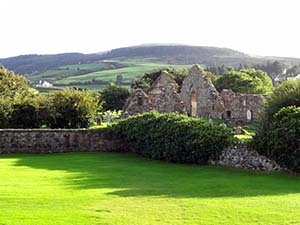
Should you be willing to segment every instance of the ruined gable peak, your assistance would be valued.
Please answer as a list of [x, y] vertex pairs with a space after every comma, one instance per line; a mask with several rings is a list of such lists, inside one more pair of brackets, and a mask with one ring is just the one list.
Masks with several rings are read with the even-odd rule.
[[155, 94], [157, 91], [160, 92], [160, 90], [170, 87], [171, 87], [177, 90], [178, 86], [176, 82], [166, 70], [162, 71], [158, 78], [155, 81], [150, 88], [148, 92], [150, 94]]
[[215, 91], [216, 91], [214, 86], [211, 80], [207, 75], [205, 71], [203, 70], [201, 66], [197, 65], [193, 65], [190, 69], [188, 74], [183, 81], [183, 83], [181, 91], [182, 91], [184, 86], [188, 86], [190, 90], [193, 87], [197, 89], [200, 88], [207, 88], [209, 87]]
[[203, 69], [200, 65], [196, 64], [194, 64], [191, 68], [189, 72], [192, 73], [200, 74], [204, 74], [205, 73]]
[[194, 64], [196, 65], [193, 65], [189, 71], [188, 76], [193, 78], [190, 78], [196, 81], [197, 80], [203, 80], [207, 83], [212, 84], [211, 79], [208, 77], [206, 73], [200, 65]]
[[134, 115], [141, 113], [150, 111], [152, 108], [152, 106], [148, 96], [142, 89], [137, 89], [133, 91], [127, 99], [125, 104], [123, 108], [123, 112], [122, 117], [125, 118], [129, 116]]

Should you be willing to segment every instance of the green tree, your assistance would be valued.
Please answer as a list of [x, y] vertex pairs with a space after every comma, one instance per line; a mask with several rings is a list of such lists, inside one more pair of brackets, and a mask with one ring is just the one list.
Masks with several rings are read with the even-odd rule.
[[0, 97], [3, 98], [8, 98], [12, 99], [17, 98], [22, 98], [24, 97], [32, 94], [30, 90], [30, 88], [28, 80], [24, 77], [20, 75], [17, 75], [13, 72], [8, 70], [3, 67], [0, 66]]
[[44, 106], [44, 113], [46, 116], [45, 120], [48, 126], [52, 128], [84, 128], [88, 127], [90, 123], [94, 120], [97, 114], [97, 111], [101, 109], [101, 105], [99, 100], [99, 96], [96, 92], [88, 91], [82, 91], [71, 89], [65, 89], [61, 91], [50, 92], [46, 102]]
[[260, 70], [252, 69], [243, 69], [238, 71], [234, 70], [230, 70], [220, 77], [216, 82], [216, 87], [220, 92], [224, 89], [230, 89], [236, 92], [252, 94], [264, 94], [268, 93], [272, 91], [272, 81], [270, 77], [264, 72]]
[[268, 99], [266, 103], [264, 111], [265, 113], [265, 117], [268, 121], [272, 120], [272, 118], [281, 108], [291, 106], [295, 106], [300, 107], [300, 80], [295, 80], [297, 81], [291, 81], [285, 82], [275, 88], [273, 92]]
[[253, 145], [259, 153], [277, 161], [281, 165], [298, 172], [300, 171], [300, 144], [299, 140], [300, 130], [300, 81], [289, 81], [283, 83], [275, 88], [273, 92], [268, 98], [264, 108], [264, 113], [258, 130], [253, 140]]
[[210, 78], [213, 84], [215, 85], [218, 78], [219, 77], [215, 74], [209, 71], [206, 71], [206, 75]]
[[118, 74], [120, 75], [117, 75], [116, 80], [115, 84], [116, 82], [116, 85], [121, 85], [123, 83], [124, 79], [122, 74]]
[[0, 128], [4, 128], [13, 127], [12, 123], [21, 121], [18, 118], [15, 122], [11, 117], [15, 110], [14, 106], [18, 104], [22, 104], [25, 99], [34, 98], [35, 96], [31, 90], [28, 82], [25, 77], [18, 75], [13, 72], [6, 69], [0, 66]]
[[293, 171], [300, 172], [300, 144], [299, 140], [300, 132], [300, 107], [292, 106], [288, 106], [280, 109], [277, 113], [272, 116], [272, 120], [262, 126], [258, 131], [256, 135], [253, 140], [253, 145], [260, 154], [264, 155], [269, 158], [274, 160], [280, 165]]
[[114, 85], [110, 85], [102, 91], [101, 92], [101, 99], [103, 102], [103, 109], [104, 111], [113, 110], [121, 110], [123, 107], [127, 98], [128, 98], [129, 94], [130, 94], [128, 89], [126, 88]]
[[11, 103], [9, 99], [5, 98], [0, 98], [0, 129], [7, 128], [9, 124], [9, 118], [12, 110], [11, 109]]
[[184, 68], [177, 69], [173, 68], [174, 69], [164, 69], [153, 71], [154, 72], [144, 74], [143, 77], [138, 80], [134, 81], [131, 86], [132, 89], [135, 89], [140, 88], [146, 91], [150, 88], [155, 81], [160, 75], [162, 72], [163, 71], [167, 71], [170, 75], [176, 82], [179, 86], [179, 88], [180, 88], [184, 79], [187, 75], [188, 74], [188, 70]]
[[24, 129], [29, 128], [39, 128], [41, 125], [38, 119], [38, 112], [36, 107], [28, 102], [25, 102], [21, 104], [14, 104], [13, 106], [9, 124], [9, 127], [14, 128], [20, 128]]

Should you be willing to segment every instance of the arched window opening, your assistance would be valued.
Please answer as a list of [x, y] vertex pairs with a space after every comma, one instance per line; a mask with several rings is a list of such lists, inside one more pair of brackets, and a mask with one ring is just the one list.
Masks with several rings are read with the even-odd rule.
[[252, 111], [251, 110], [247, 110], [246, 117], [247, 115], [247, 121], [250, 122], [252, 121]]
[[193, 92], [191, 96], [191, 116], [197, 116], [197, 96], [195, 92]]

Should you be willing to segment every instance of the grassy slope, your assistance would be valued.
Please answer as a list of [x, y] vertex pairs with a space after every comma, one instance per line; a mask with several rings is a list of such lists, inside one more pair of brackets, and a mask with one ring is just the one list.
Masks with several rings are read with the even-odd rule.
[[140, 158], [133, 155], [110, 153], [73, 153], [69, 154], [37, 155], [10, 155], [0, 156], [0, 224], [11, 225], [24, 224], [28, 225], [61, 224], [83, 225], [102, 224], [144, 224], [203, 224], [207, 225], [226, 224], [230, 225], [247, 224], [300, 224], [300, 178], [279, 174], [268, 174], [213, 167], [169, 164]]
[[[51, 70], [46, 71], [46, 72], [28, 77], [32, 81], [41, 79], [45, 79], [49, 81], [63, 84], [67, 84], [71, 82], [78, 82], [90, 81], [93, 79], [107, 81], [115, 81], [117, 75], [122, 74], [125, 80], [126, 81], [130, 81], [138, 77], [143, 75], [145, 73], [150, 72], [157, 69], [164, 68], [169, 68], [188, 67], [185, 65], [172, 65], [168, 64], [151, 62], [151, 59], [137, 60], [118, 61], [113, 61], [111, 65], [109, 62], [105, 62], [88, 64], [82, 64], [70, 65]], [[126, 67], [124, 68], [112, 68], [114, 62], [117, 62]], [[82, 75], [73, 75], [79, 72], [86, 73]], [[87, 72], [90, 70], [96, 72]], [[77, 68], [81, 69], [78, 72]]]
[[61, 78], [62, 77], [66, 77], [71, 76], [81, 71], [84, 72], [89, 70], [92, 71], [98, 71], [107, 69], [111, 69], [112, 66], [108, 63], [104, 63], [99, 62], [101, 63], [80, 64], [70, 65], [60, 67], [56, 69], [51, 69], [39, 74], [33, 75], [29, 77], [28, 78], [32, 81], [43, 79], [45, 79], [48, 81], [56, 81], [56, 80]]
[[182, 66], [165, 64], [155, 63], [143, 63], [139, 64], [133, 64], [125, 68], [123, 68], [108, 70], [101, 71], [90, 73], [78, 76], [71, 76], [61, 80], [57, 81], [57, 83], [67, 84], [71, 82], [78, 81], [82, 82], [92, 80], [92, 79], [108, 81], [115, 81], [117, 75], [123, 75], [125, 81], [131, 81], [139, 77], [148, 72], [150, 72], [154, 70], [163, 68], [167, 68], [184, 67]]

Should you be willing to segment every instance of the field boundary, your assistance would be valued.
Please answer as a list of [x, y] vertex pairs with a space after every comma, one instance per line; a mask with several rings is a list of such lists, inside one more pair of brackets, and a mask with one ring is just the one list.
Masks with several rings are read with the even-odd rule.
[[93, 152], [100, 151], [107, 152], [111, 151], [116, 152], [123, 152], [128, 150], [127, 143], [123, 140], [115, 138], [103, 131], [84, 130], [82, 129], [0, 129], [0, 154], [11, 153], [52, 153], [75, 152]]

